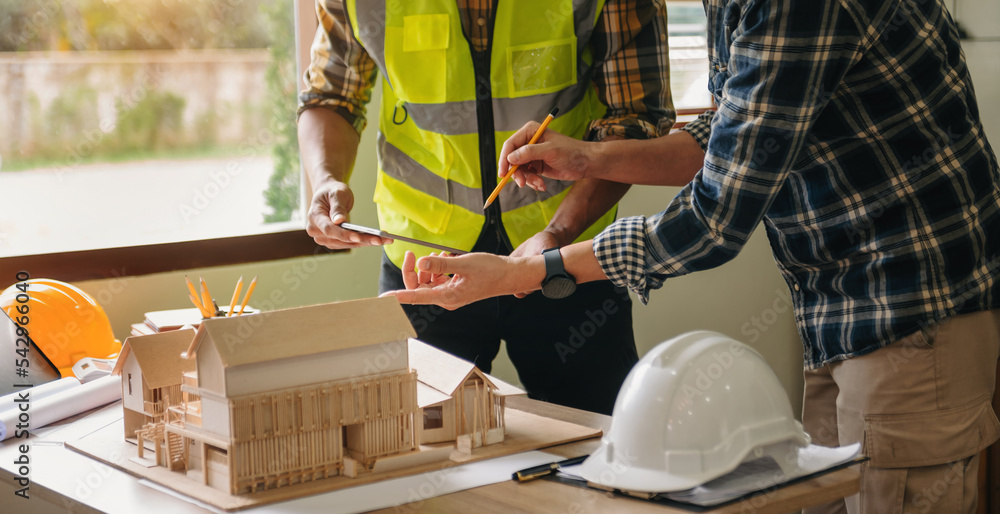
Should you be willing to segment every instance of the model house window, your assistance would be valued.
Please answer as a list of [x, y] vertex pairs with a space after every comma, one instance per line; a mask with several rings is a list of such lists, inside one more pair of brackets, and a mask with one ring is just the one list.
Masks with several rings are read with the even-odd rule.
[[128, 372], [128, 381], [127, 379], [128, 385], [128, 393], [131, 397], [132, 393], [132, 374]]
[[424, 429], [438, 429], [443, 427], [443, 406], [437, 406], [435, 407], [428, 407], [423, 409], [424, 415]]
[[[300, 176], [294, 120], [297, 94], [295, 0], [244, 0], [236, 3], [213, 0], [29, 0], [0, 3], [0, 164], [0, 190], [5, 191], [4, 216], [0, 216], [0, 258], [232, 237], [288, 230], [302, 231]], [[313, 13], [311, 2], [302, 1], [300, 7]]]

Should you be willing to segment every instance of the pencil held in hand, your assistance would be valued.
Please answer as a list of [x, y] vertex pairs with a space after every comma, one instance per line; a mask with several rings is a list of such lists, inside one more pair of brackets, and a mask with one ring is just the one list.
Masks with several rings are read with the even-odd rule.
[[[484, 210], [493, 202], [518, 167], [518, 165], [512, 165], [502, 179], [488, 198], [483, 207]], [[551, 121], [558, 112], [558, 108], [554, 108], [545, 119], [539, 127], [528, 143], [528, 145], [535, 144], [540, 137], [544, 132]]]

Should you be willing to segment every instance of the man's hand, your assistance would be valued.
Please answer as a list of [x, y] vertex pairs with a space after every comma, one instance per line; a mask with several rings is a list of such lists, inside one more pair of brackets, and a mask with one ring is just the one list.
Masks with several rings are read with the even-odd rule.
[[505, 176], [511, 165], [519, 165], [512, 178], [521, 187], [527, 186], [540, 191], [546, 190], [542, 176], [552, 179], [576, 181], [593, 175], [595, 156], [592, 148], [593, 144], [580, 141], [550, 130], [546, 131], [533, 146], [528, 144], [540, 125], [535, 122], [529, 122], [512, 136], [503, 144], [498, 163], [498, 176]]
[[412, 252], [406, 252], [402, 268], [403, 279], [407, 289], [385, 292], [380, 296], [395, 296], [401, 303], [414, 304], [437, 304], [450, 311], [483, 299], [538, 288], [544, 276], [544, 263], [541, 256], [525, 258], [512, 258], [483, 253], [472, 253], [459, 256], [427, 256], [417, 260]]
[[365, 246], [391, 244], [392, 240], [387, 238], [355, 232], [341, 228], [341, 224], [348, 220], [348, 215], [353, 206], [354, 194], [346, 183], [333, 180], [327, 180], [317, 187], [313, 196], [307, 218], [307, 234], [313, 237], [316, 243], [331, 249], [344, 249]]

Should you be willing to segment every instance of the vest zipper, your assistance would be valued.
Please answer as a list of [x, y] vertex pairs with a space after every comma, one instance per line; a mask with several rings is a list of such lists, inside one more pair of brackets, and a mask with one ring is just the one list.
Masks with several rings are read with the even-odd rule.
[[[497, 0], [494, 5], [489, 22], [490, 29], [486, 50], [477, 51], [467, 33], [465, 34], [473, 61], [476, 92], [476, 108], [482, 190], [482, 195], [484, 204], [497, 184], [496, 148], [491, 86], [491, 57], [493, 38], [493, 28], [499, 1]], [[513, 251], [513, 246], [504, 229], [502, 220], [500, 199], [498, 198], [484, 211], [485, 219], [484, 230], [495, 230], [497, 238], [506, 249], [507, 254]]]

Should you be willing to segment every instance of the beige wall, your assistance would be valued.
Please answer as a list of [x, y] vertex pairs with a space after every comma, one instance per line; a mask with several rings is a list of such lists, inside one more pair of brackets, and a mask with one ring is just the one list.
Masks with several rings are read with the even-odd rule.
[[[634, 313], [637, 346], [641, 354], [664, 340], [689, 330], [715, 330], [748, 343], [753, 341], [740, 331], [755, 317], [773, 321], [753, 344], [768, 360], [788, 392], [797, 413], [801, 396], [801, 348], [790, 312], [775, 313], [773, 320], [768, 312], [787, 290], [777, 271], [762, 231], [758, 231], [742, 254], [733, 262], [719, 269], [668, 281], [662, 289], [653, 293], [649, 306], [636, 303]], [[259, 279], [252, 304], [270, 309], [291, 307], [374, 296], [377, 291], [380, 249], [364, 248], [347, 253], [244, 265], [192, 270], [185, 273], [191, 277], [203, 276], [217, 296], [226, 297], [241, 274], [246, 280], [257, 274]], [[189, 307], [183, 272], [120, 279], [82, 282], [79, 286], [100, 299], [111, 320], [116, 336], [121, 339], [128, 336], [130, 323], [142, 322], [145, 311]], [[352, 183], [357, 201], [351, 221], [372, 226], [377, 224], [374, 206], [371, 202], [376, 164], [374, 145], [375, 129], [370, 127], [363, 135]], [[621, 206], [621, 215], [651, 214], [661, 210], [677, 190], [651, 187], [635, 187]], [[513, 383], [519, 383], [511, 365], [505, 357], [495, 362], [494, 375]]]

